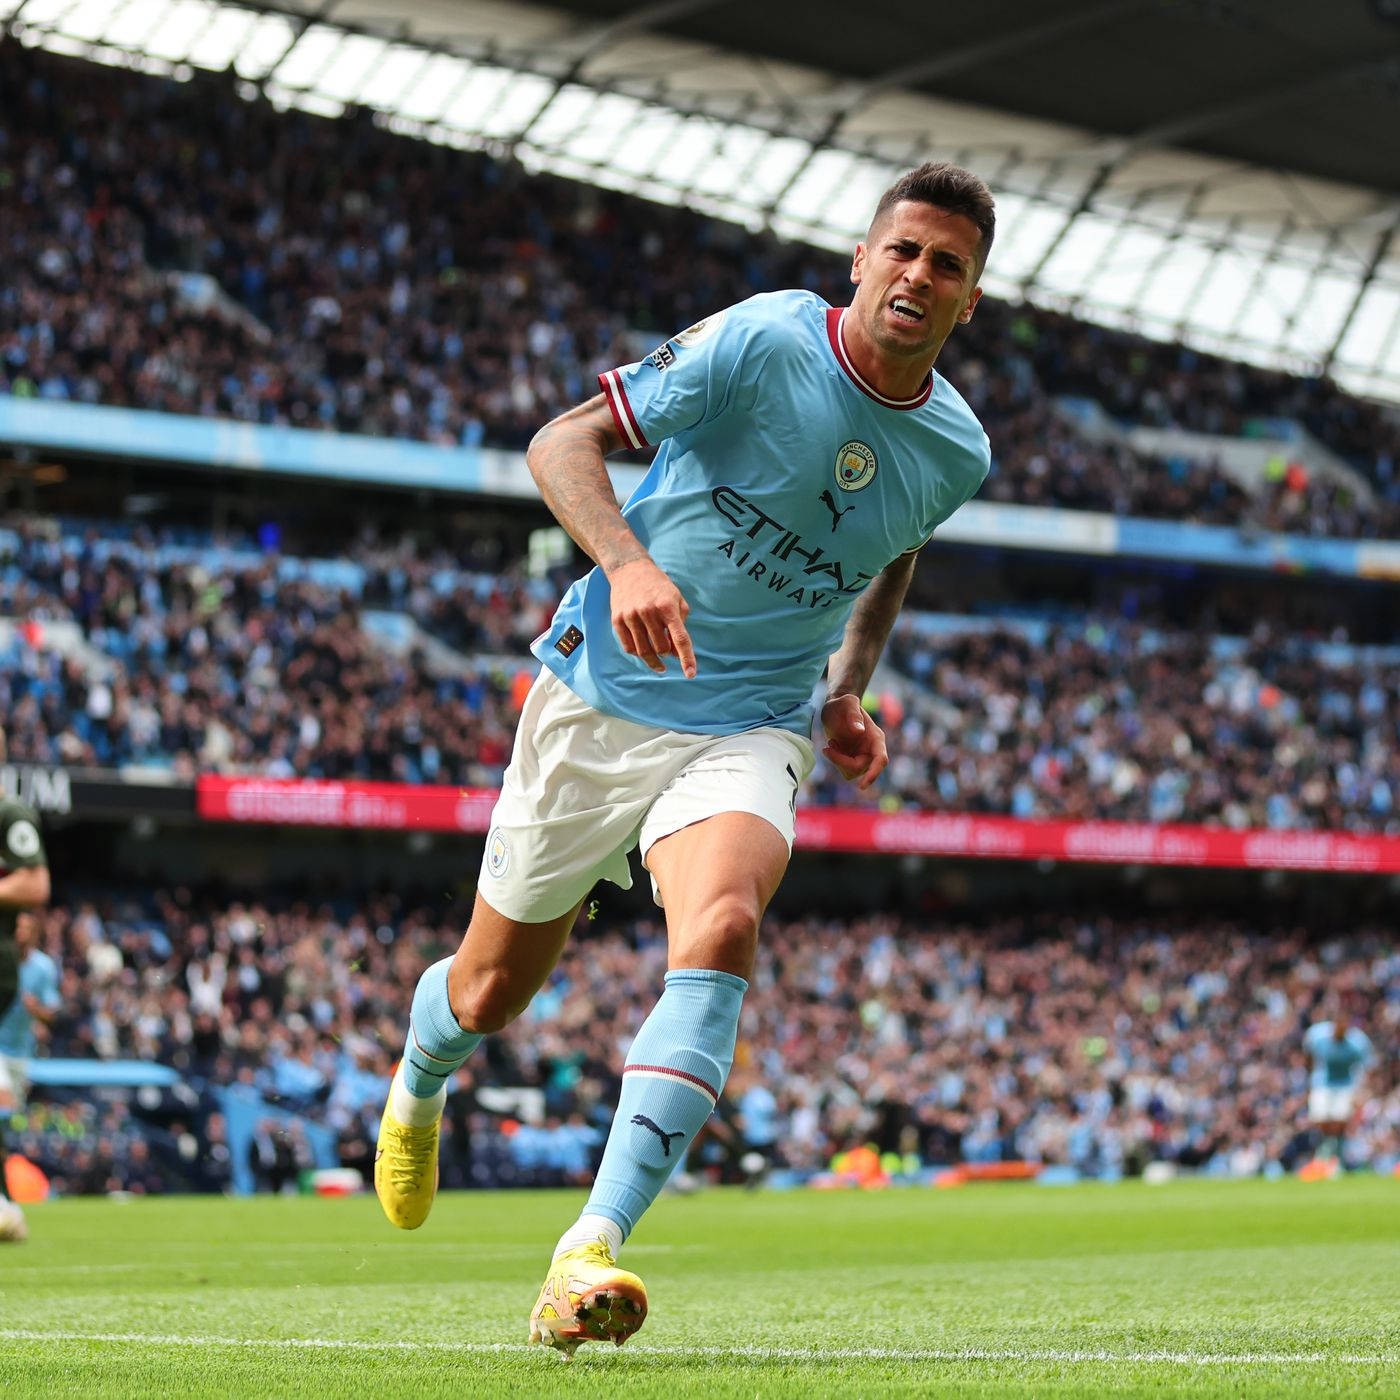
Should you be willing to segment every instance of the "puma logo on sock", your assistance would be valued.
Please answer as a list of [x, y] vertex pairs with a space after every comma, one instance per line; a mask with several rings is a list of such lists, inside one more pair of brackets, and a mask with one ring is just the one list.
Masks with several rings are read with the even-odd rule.
[[670, 1140], [679, 1139], [686, 1137], [684, 1132], [677, 1132], [669, 1133], [665, 1132], [649, 1118], [641, 1114], [636, 1114], [630, 1120], [632, 1124], [644, 1127], [658, 1136], [662, 1143], [664, 1156], [670, 1157]]

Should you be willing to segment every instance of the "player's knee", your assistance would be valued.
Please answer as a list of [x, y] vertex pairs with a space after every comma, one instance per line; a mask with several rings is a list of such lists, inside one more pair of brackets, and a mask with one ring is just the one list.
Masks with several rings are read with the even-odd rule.
[[464, 1030], [482, 1034], [492, 1034], [502, 1029], [518, 1017], [530, 1000], [531, 992], [522, 992], [515, 978], [504, 968], [479, 969], [461, 973], [455, 965], [449, 980], [449, 993], [453, 1012]]
[[700, 965], [746, 977], [752, 967], [761, 912], [757, 899], [742, 892], [719, 897], [707, 906], [704, 916], [690, 932], [688, 947], [680, 950], [687, 965]]

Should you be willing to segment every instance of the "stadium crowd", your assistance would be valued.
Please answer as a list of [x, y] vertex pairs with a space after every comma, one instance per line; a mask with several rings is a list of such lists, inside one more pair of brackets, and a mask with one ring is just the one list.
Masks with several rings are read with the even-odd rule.
[[[0, 392], [444, 442], [521, 447], [547, 418], [594, 393], [596, 372], [644, 354], [658, 338], [757, 291], [800, 284], [841, 303], [849, 290], [843, 260], [676, 210], [526, 172], [512, 163], [393, 136], [361, 111], [332, 122], [242, 99], [231, 76], [201, 73], [185, 84], [92, 65], [0, 40], [0, 250], [9, 274], [0, 290]], [[1396, 424], [1327, 383], [1271, 375], [1032, 309], [988, 303], [950, 343], [941, 366], [986, 422], [996, 457], [984, 498], [1342, 535], [1400, 534]], [[1253, 414], [1298, 416], [1369, 475], [1379, 494], [1373, 506], [1293, 465], [1251, 496], [1212, 462], [1147, 457], [1121, 441], [1093, 442], [1075, 432], [1050, 396], [1087, 393], [1126, 419], [1237, 433]]]
[[[547, 623], [565, 575], [530, 580], [519, 567], [488, 573], [459, 567], [448, 553], [365, 539], [336, 561], [297, 560], [243, 550], [163, 546], [146, 537], [115, 542], [105, 530], [82, 536], [30, 525], [0, 536], [0, 615], [27, 619], [0, 665], [0, 695], [15, 759], [89, 766], [162, 765], [185, 777], [201, 771], [490, 786], [499, 783], [531, 669], [527, 644]], [[888, 647], [889, 678], [868, 699], [890, 738], [891, 770], [867, 800], [936, 810], [1374, 832], [1400, 831], [1400, 653], [1298, 638], [1261, 622], [1248, 638], [1223, 638], [1092, 615], [1058, 623], [905, 615]], [[396, 653], [365, 621], [375, 610], [413, 619], [419, 643]], [[859, 799], [823, 760], [809, 784], [808, 800], [832, 804]], [[45, 648], [42, 629], [53, 621], [78, 624], [90, 657]], [[445, 642], [458, 664], [429, 660], [423, 639]]]
[[[905, 920], [893, 915], [768, 921], [743, 1015], [726, 1119], [741, 1143], [803, 1179], [826, 1173], [839, 1153], [867, 1144], [911, 1167], [1018, 1159], [1110, 1176], [1142, 1172], [1151, 1161], [1242, 1175], [1296, 1166], [1312, 1149], [1304, 1118], [1308, 1070], [1300, 1036], [1313, 1018], [1339, 1006], [1367, 1030], [1380, 1054], [1366, 1081], [1346, 1160], [1387, 1170], [1400, 1159], [1400, 956], [1388, 929], [1358, 926], [1345, 933], [1221, 917], [1042, 913], [963, 920]], [[225, 1188], [231, 1176], [222, 1090], [236, 1089], [261, 1116], [247, 1156], [264, 1188], [290, 1183], [311, 1159], [307, 1133], [329, 1127], [342, 1163], [366, 1168], [415, 980], [423, 964], [454, 947], [465, 909], [409, 908], [389, 894], [347, 905], [213, 901], [179, 889], [151, 896], [106, 894], [45, 913], [43, 944], [62, 965], [62, 1010], [42, 1041], [43, 1055], [155, 1060], [178, 1069], [188, 1085], [180, 1103], [54, 1102], [41, 1090], [11, 1140], [68, 1191]], [[582, 929], [524, 1018], [485, 1045], [452, 1084], [442, 1170], [445, 1184], [558, 1184], [586, 1179], [600, 1150], [625, 1053], [665, 969], [664, 935], [649, 919], [608, 928], [607, 913]]]
[[[908, 615], [897, 624], [886, 655], [893, 666], [919, 681], [929, 704], [880, 717], [895, 735], [888, 785], [903, 803], [930, 809], [1005, 812], [1015, 816], [1191, 822], [1227, 826], [1400, 831], [1400, 651], [1315, 645], [1260, 624], [1247, 640], [1161, 630], [1092, 617], [1056, 626], [976, 628], [968, 619], [946, 619], [943, 630], [928, 630], [928, 619]], [[822, 773], [818, 794], [837, 801], [834, 775]]]

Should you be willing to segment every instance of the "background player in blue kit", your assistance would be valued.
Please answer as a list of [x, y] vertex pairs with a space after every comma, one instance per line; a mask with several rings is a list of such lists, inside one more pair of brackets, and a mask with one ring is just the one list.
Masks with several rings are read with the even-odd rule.
[[24, 1110], [28, 1086], [28, 1062], [35, 1050], [35, 1022], [50, 1023], [60, 1004], [60, 976], [58, 966], [50, 956], [38, 948], [40, 924], [34, 912], [20, 912], [15, 921], [15, 941], [18, 957], [17, 989], [8, 1007], [0, 1016], [0, 1242], [19, 1242], [28, 1236], [23, 1213], [3, 1186], [6, 1155], [4, 1140], [11, 1116]]
[[[24, 803], [0, 794], [0, 1243], [23, 1240], [26, 1230], [23, 1213], [9, 1198], [5, 1182], [6, 1138], [11, 1116], [22, 1106], [27, 1085], [27, 1061], [32, 1052], [32, 1019], [49, 1020], [58, 1002], [58, 974], [56, 964], [37, 948], [39, 925], [31, 911], [47, 903], [50, 893], [50, 876], [37, 813]], [[6, 758], [5, 734], [0, 728], [0, 763]]]
[[[527, 457], [546, 504], [598, 566], [571, 587], [534, 651], [545, 667], [527, 699], [487, 841], [472, 920], [457, 954], [426, 970], [416, 990], [404, 1052], [381, 1122], [375, 1186], [391, 1222], [417, 1228], [431, 1208], [446, 1081], [479, 1043], [521, 1013], [553, 967], [583, 900], [599, 877], [629, 886], [628, 850], [638, 845], [668, 926], [669, 968], [662, 993], [629, 1052], [613, 1126], [586, 1211], [560, 1240], [531, 1319], [531, 1337], [570, 1354], [583, 1340], [626, 1340], [646, 1317], [646, 1289], [613, 1258], [711, 1112], [728, 1076], [760, 919], [790, 860], [797, 790], [812, 767], [813, 694], [825, 668], [824, 753], [847, 778], [867, 789], [887, 764], [884, 736], [859, 703], [907, 590], [918, 549], [978, 489], [990, 465], [988, 441], [970, 408], [932, 366], [949, 333], [973, 315], [994, 230], [994, 203], [984, 183], [957, 167], [929, 164], [909, 173], [884, 194], [852, 262], [853, 302], [843, 311], [802, 290], [759, 295], [678, 333], [641, 362], [600, 375], [602, 394], [545, 426]], [[660, 445], [643, 483], [619, 511], [603, 460], [612, 451]]]
[[1315, 1023], [1305, 1032], [1304, 1045], [1313, 1061], [1309, 1095], [1309, 1118], [1322, 1135], [1316, 1157], [1324, 1160], [1341, 1158], [1347, 1128], [1354, 1112], [1356, 1093], [1373, 1053], [1370, 1038], [1339, 1009], [1333, 1018]]

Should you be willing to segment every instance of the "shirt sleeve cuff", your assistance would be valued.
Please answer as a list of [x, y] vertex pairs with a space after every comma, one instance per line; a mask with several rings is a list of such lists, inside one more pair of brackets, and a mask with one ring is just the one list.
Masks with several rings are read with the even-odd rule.
[[599, 373], [598, 381], [619, 432], [626, 443], [636, 451], [650, 446], [641, 430], [629, 400], [618, 370], [614, 369]]

